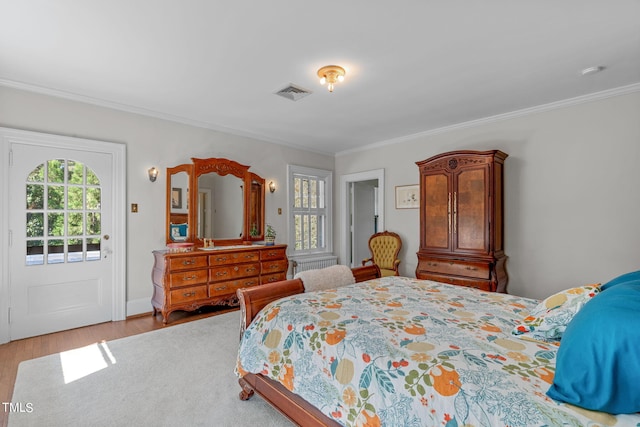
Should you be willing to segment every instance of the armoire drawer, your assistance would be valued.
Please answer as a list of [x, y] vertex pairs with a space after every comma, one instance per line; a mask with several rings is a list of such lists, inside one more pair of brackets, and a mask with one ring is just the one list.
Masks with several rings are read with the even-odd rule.
[[417, 275], [418, 279], [430, 280], [443, 283], [467, 287], [478, 289], [483, 291], [492, 292], [496, 291], [492, 285], [491, 281], [487, 280], [468, 278], [426, 273], [421, 273]]
[[421, 259], [420, 258], [418, 266], [418, 271], [421, 272], [468, 277], [483, 279], [490, 279], [491, 265], [492, 264], [484, 262], [477, 262], [457, 260], [422, 259]]

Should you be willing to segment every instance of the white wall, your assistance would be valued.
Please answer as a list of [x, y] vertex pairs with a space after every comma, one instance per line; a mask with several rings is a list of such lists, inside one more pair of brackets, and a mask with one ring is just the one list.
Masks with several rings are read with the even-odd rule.
[[[339, 185], [341, 175], [385, 168], [385, 228], [399, 233], [403, 239], [401, 274], [414, 276], [419, 237], [418, 209], [394, 209], [394, 186], [418, 183], [418, 171], [415, 162], [445, 151], [464, 149], [500, 149], [509, 154], [505, 164], [506, 246], [510, 293], [539, 298], [570, 286], [607, 280], [620, 273], [640, 269], [640, 167], [640, 92], [630, 94], [439, 133], [427, 134], [404, 142], [341, 155], [335, 159], [334, 184]], [[278, 185], [276, 193], [266, 193], [266, 220], [278, 230], [278, 241], [286, 242], [286, 164], [292, 164], [334, 170], [334, 158], [287, 147], [125, 112], [18, 90], [0, 87], [0, 126], [48, 133], [126, 143], [128, 163], [128, 204], [139, 203], [139, 214], [128, 213], [128, 262], [127, 281], [129, 314], [150, 309], [152, 250], [164, 246], [165, 168], [190, 161], [190, 157], [226, 157], [251, 166], [251, 170]], [[334, 249], [340, 252], [340, 213], [343, 207], [336, 190]], [[155, 184], [148, 181], [147, 169], [155, 164], [162, 172]], [[283, 208], [283, 215], [277, 215], [277, 208]]]
[[[418, 169], [415, 162], [446, 151], [465, 149], [483, 150], [498, 149], [510, 154], [505, 163], [505, 246], [509, 279], [508, 292], [539, 299], [565, 288], [593, 282], [604, 282], [621, 273], [640, 269], [640, 92], [530, 114], [418, 137], [404, 142], [341, 155], [336, 158], [336, 176], [384, 167], [386, 186], [385, 228], [399, 233], [403, 239], [401, 274], [415, 276], [419, 238], [419, 209], [394, 209], [394, 186], [418, 183]], [[337, 209], [342, 209], [342, 200], [337, 200]]]
[[[266, 221], [274, 226], [278, 232], [277, 242], [287, 242], [286, 213], [286, 164], [292, 164], [333, 170], [333, 157], [251, 139], [102, 107], [4, 87], [0, 87], [0, 127], [4, 127], [114, 142], [124, 143], [127, 147], [127, 205], [138, 203], [139, 213], [127, 213], [128, 249], [127, 286], [128, 315], [151, 310], [150, 299], [152, 293], [151, 272], [153, 263], [152, 250], [165, 246], [165, 168], [191, 162], [191, 157], [223, 157], [251, 166], [250, 170], [265, 178], [267, 183], [274, 180], [278, 187], [276, 193], [266, 193]], [[149, 181], [147, 171], [152, 165], [160, 169], [160, 175], [154, 184]], [[0, 232], [0, 242], [5, 241], [3, 228]], [[283, 209], [283, 215], [276, 214], [278, 207]]]

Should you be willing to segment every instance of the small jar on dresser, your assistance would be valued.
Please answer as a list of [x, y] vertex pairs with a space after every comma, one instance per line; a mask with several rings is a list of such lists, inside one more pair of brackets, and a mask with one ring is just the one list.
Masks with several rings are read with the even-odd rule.
[[153, 314], [161, 313], [166, 325], [172, 312], [178, 310], [193, 311], [203, 306], [214, 305], [238, 305], [236, 290], [240, 288], [249, 287], [286, 279], [288, 264], [286, 253], [286, 245], [265, 246], [261, 245], [231, 246], [228, 248], [217, 246], [208, 250], [197, 248], [187, 252], [171, 252], [167, 250], [153, 250], [154, 262], [152, 277], [154, 290], [152, 298]]

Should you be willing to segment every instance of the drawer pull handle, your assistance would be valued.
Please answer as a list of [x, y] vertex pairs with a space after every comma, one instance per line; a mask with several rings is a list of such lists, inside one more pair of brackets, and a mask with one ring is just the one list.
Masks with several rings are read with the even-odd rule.
[[253, 259], [253, 255], [251, 254], [246, 254], [245, 257], [247, 259]]
[[269, 266], [270, 269], [274, 270], [279, 268], [280, 267], [276, 264], [274, 265]]
[[186, 281], [190, 280], [194, 280], [197, 279], [198, 276], [197, 275], [193, 275], [191, 276], [185, 276], [184, 279]]
[[254, 281], [249, 281], [251, 282], [246, 282], [245, 285], [248, 286], [252, 286], [256, 284], [256, 282]]
[[192, 297], [196, 295], [196, 292], [186, 292], [188, 293], [183, 293], [183, 296], [186, 297]]
[[216, 276], [221, 277], [219, 276], [224, 276], [228, 273], [225, 271], [219, 271], [221, 272], [217, 272], [216, 275]]
[[268, 255], [269, 257], [273, 257], [277, 256], [277, 252], [269, 252]]
[[225, 257], [219, 257], [215, 259], [217, 260], [216, 261], [220, 262], [225, 261], [228, 259]]
[[475, 267], [471, 267], [469, 266], [465, 268], [470, 271], [476, 271], [479, 269]]
[[227, 289], [227, 288], [226, 284], [225, 286], [216, 287], [215, 290], [217, 291], [221, 291]]
[[235, 272], [238, 272], [239, 271], [239, 267], [237, 266], [235, 266], [234, 269]]
[[195, 264], [196, 260], [192, 258], [192, 259], [187, 260], [183, 260], [182, 264], [185, 266], [191, 265]]
[[438, 265], [438, 263], [430, 262], [428, 262], [427, 265], [433, 267], [439, 266]]
[[256, 271], [256, 268], [254, 267], [250, 267], [252, 268], [248, 268], [244, 271], [248, 273]]

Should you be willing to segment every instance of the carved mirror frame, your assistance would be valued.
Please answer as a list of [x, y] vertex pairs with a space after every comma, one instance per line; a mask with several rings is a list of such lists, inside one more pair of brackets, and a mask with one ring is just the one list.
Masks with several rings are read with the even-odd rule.
[[172, 213], [172, 207], [175, 203], [175, 190], [172, 186], [172, 176], [181, 172], [186, 172], [188, 176], [187, 196], [182, 195], [188, 205], [186, 238], [182, 241], [200, 246], [204, 243], [202, 238], [198, 237], [197, 229], [198, 213], [198, 179], [202, 174], [215, 173], [220, 176], [233, 175], [241, 180], [243, 209], [242, 234], [237, 238], [225, 238], [219, 239], [213, 238], [213, 243], [221, 245], [250, 244], [254, 241], [264, 240], [265, 222], [265, 179], [254, 173], [249, 171], [250, 167], [225, 158], [192, 158], [192, 164], [185, 164], [167, 168], [166, 219], [166, 243], [173, 243], [177, 241], [172, 238], [172, 232], [176, 232], [176, 221], [182, 221], [185, 216]]

